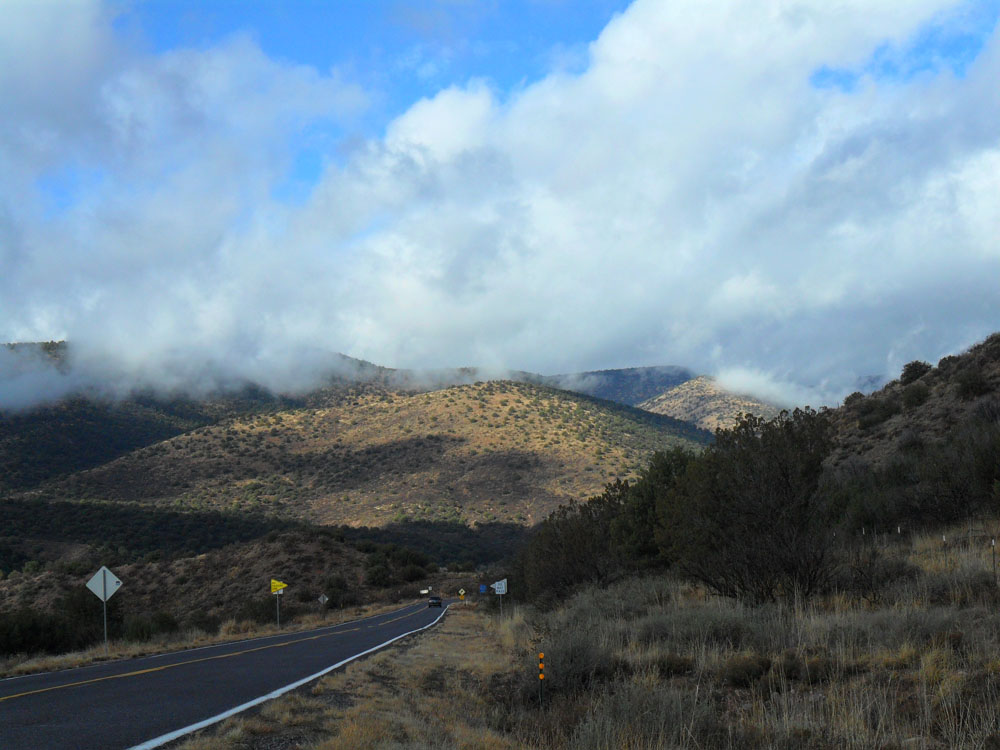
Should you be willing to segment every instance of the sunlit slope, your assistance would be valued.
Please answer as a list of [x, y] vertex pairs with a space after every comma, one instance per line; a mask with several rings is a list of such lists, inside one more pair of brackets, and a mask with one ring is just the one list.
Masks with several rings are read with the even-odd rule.
[[639, 404], [639, 408], [680, 419], [711, 431], [734, 426], [740, 414], [752, 414], [772, 418], [780, 412], [779, 407], [755, 399], [730, 392], [720, 387], [714, 379], [706, 376], [699, 376], [669, 389], [662, 393]]
[[600, 491], [613, 476], [631, 476], [654, 451], [678, 444], [696, 448], [709, 438], [706, 433], [676, 420], [576, 394], [523, 383], [500, 381], [460, 386], [422, 394], [363, 393], [339, 403], [228, 419], [141, 449], [96, 469], [82, 472], [45, 488], [48, 496], [140, 501], [182, 507], [240, 509], [269, 512], [327, 523], [378, 524], [405, 519], [453, 520], [467, 522], [510, 520], [527, 524], [538, 520], [563, 501], [585, 498]]

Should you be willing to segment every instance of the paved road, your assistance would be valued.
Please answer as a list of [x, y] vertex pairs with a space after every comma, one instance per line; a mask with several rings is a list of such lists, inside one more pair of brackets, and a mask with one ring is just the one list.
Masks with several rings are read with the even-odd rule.
[[101, 664], [71, 670], [0, 680], [0, 747], [4, 750], [38, 749], [111, 750], [115, 748], [154, 747], [166, 741], [172, 733], [264, 699], [296, 683], [305, 682], [351, 658], [377, 648], [394, 639], [434, 624], [444, 612], [423, 602], [381, 615], [310, 631], [285, 634], [138, 659]]

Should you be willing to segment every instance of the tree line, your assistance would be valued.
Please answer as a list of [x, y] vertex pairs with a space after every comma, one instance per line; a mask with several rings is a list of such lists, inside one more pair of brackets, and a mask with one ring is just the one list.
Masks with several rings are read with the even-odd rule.
[[902, 448], [880, 468], [856, 467], [851, 470], [831, 470], [825, 463], [834, 445], [830, 413], [799, 408], [770, 420], [745, 414], [734, 428], [716, 431], [715, 441], [698, 455], [679, 448], [656, 453], [635, 482], [616, 480], [590, 501], [562, 506], [538, 526], [522, 546], [514, 563], [512, 590], [541, 603], [563, 597], [576, 585], [600, 583], [640, 571], [671, 569], [715, 593], [753, 603], [804, 598], [852, 585], [850, 559], [857, 553], [861, 528], [929, 527], [996, 512], [1000, 504], [1000, 410], [986, 405], [941, 441]]

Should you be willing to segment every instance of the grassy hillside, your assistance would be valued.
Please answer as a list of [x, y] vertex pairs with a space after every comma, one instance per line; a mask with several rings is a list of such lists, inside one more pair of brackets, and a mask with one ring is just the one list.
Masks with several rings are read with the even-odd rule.
[[723, 389], [711, 377], [699, 376], [671, 388], [638, 404], [639, 408], [692, 423], [704, 429], [712, 431], [733, 426], [737, 421], [738, 415], [749, 413], [771, 419], [779, 413], [780, 408], [749, 397], [732, 393]]
[[530, 525], [564, 501], [597, 494], [611, 477], [633, 475], [653, 451], [674, 445], [696, 446], [708, 439], [708, 434], [671, 419], [584, 396], [533, 385], [501, 381], [461, 386], [428, 393], [359, 392], [340, 402], [230, 418], [135, 451], [110, 463], [43, 486], [43, 496], [141, 502], [170, 507], [205, 510], [256, 511], [328, 524], [374, 525], [407, 519], [475, 523], [508, 520]]

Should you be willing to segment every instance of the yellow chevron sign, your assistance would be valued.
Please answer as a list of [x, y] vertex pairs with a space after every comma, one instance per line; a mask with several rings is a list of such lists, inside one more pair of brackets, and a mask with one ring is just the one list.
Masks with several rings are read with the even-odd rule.
[[277, 593], [288, 586], [288, 584], [279, 581], [272, 578], [270, 584], [272, 594]]

